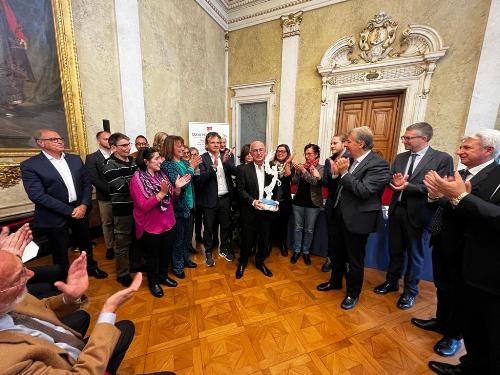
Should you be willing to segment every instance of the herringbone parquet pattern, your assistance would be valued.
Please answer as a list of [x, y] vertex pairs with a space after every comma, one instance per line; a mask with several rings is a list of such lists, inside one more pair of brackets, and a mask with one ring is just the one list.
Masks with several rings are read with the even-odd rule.
[[[327, 374], [350, 375], [373, 374], [433, 374], [427, 367], [428, 360], [444, 360], [433, 353], [432, 348], [440, 335], [420, 330], [410, 324], [410, 317], [432, 317], [435, 309], [435, 295], [433, 283], [422, 281], [421, 292], [413, 309], [404, 312], [395, 306], [399, 293], [391, 293], [385, 296], [376, 295], [371, 291], [385, 276], [383, 272], [367, 269], [364, 288], [359, 304], [352, 311], [344, 311], [339, 307], [344, 291], [317, 292], [316, 285], [327, 280], [329, 275], [319, 271], [324, 258], [312, 257], [313, 265], [308, 267], [300, 260], [294, 266], [275, 249], [266, 263], [275, 276], [266, 278], [250, 263], [242, 279], [236, 280], [234, 275], [236, 264], [215, 256], [216, 264], [213, 268], [206, 267], [200, 254], [193, 257], [199, 268], [186, 270], [187, 278], [179, 281], [178, 288], [164, 288], [165, 296], [159, 299], [150, 294], [145, 280], [141, 289], [118, 313], [118, 319], [130, 319], [136, 324], [136, 336], [120, 369], [120, 375], [168, 370], [181, 374], [266, 374]], [[104, 260], [102, 240], [98, 244], [95, 253], [101, 267], [111, 275], [107, 280], [91, 280], [87, 310], [93, 314], [93, 324], [105, 298], [122, 287], [115, 281], [114, 261]], [[455, 363], [458, 359], [452, 358], [448, 362]]]

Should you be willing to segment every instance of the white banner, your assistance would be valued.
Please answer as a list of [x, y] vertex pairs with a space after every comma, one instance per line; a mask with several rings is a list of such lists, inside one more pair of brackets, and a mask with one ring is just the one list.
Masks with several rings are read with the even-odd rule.
[[205, 138], [207, 133], [213, 131], [218, 133], [221, 137], [225, 137], [227, 141], [226, 147], [230, 148], [229, 128], [229, 124], [225, 123], [217, 123], [195, 122], [189, 122], [189, 147], [196, 147], [202, 155], [205, 151]]

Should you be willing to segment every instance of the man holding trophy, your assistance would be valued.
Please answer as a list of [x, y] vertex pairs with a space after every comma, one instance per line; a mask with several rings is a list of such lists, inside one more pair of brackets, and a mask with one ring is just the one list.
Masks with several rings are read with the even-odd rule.
[[251, 249], [257, 242], [257, 251], [255, 257], [255, 265], [266, 277], [272, 277], [272, 272], [263, 264], [269, 253], [269, 244], [272, 218], [279, 207], [281, 192], [278, 179], [278, 170], [276, 166], [271, 168], [264, 143], [260, 141], [254, 141], [250, 146], [250, 153], [253, 158], [253, 162], [243, 165], [237, 177], [237, 188], [239, 197], [241, 201], [242, 239], [239, 262], [236, 273], [237, 280], [242, 277], [247, 264]]

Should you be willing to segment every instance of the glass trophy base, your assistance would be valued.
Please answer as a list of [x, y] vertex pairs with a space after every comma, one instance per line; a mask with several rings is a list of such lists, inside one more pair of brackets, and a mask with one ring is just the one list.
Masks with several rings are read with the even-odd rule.
[[264, 210], [273, 211], [278, 211], [278, 202], [270, 199], [269, 199], [264, 198], [259, 200], [262, 205]]

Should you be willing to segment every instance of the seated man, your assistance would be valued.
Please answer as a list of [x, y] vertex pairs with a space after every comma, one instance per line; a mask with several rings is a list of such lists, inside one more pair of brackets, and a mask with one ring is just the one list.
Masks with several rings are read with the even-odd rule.
[[134, 336], [134, 324], [129, 321], [120, 321], [115, 326], [116, 311], [122, 304], [129, 300], [141, 284], [142, 275], [138, 272], [131, 286], [110, 296], [105, 302], [91, 336], [84, 338], [90, 319], [89, 314], [79, 309], [79, 301], [89, 284], [86, 266], [86, 253], [84, 252], [70, 265], [67, 282], [56, 282], [55, 286], [62, 292], [60, 295], [41, 300], [27, 294], [26, 283], [33, 275], [32, 271], [23, 266], [20, 257], [32, 233], [28, 230], [8, 236], [11, 238], [17, 236], [17, 241], [1, 241], [0, 254], [0, 351], [4, 354], [0, 366], [0, 373], [5, 374], [49, 372], [58, 371], [58, 373], [76, 373], [115, 374]]

